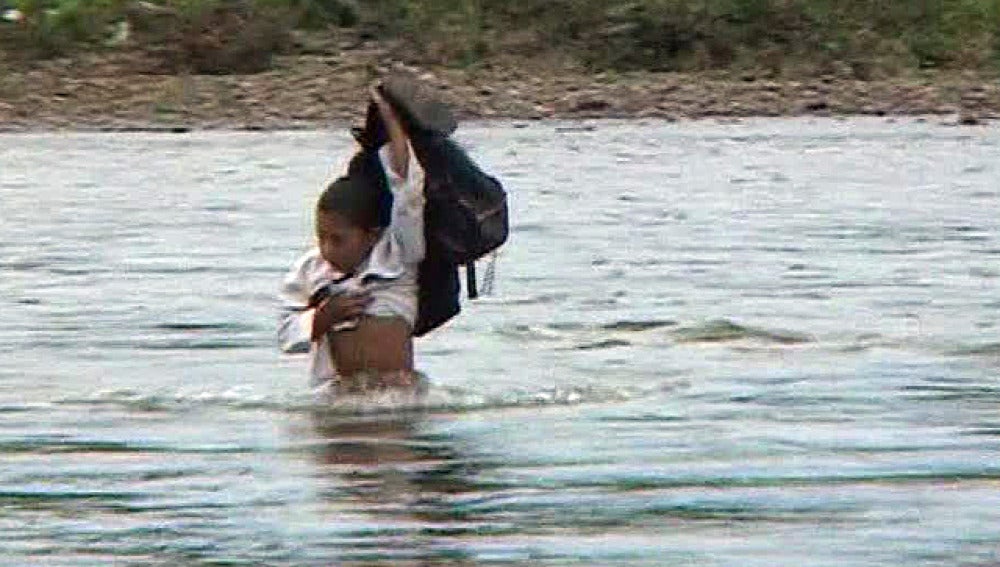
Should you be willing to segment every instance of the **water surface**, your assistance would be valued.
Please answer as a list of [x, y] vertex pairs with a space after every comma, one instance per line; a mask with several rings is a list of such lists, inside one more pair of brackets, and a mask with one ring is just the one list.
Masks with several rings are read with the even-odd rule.
[[0, 565], [95, 565], [993, 565], [1000, 557], [1000, 128], [957, 129], [914, 121], [781, 119], [732, 124], [611, 122], [462, 125], [462, 140], [510, 189], [514, 232], [498, 261], [494, 294], [466, 307], [462, 317], [418, 344], [420, 365], [435, 382], [426, 408], [410, 411], [324, 405], [308, 392], [304, 359], [279, 356], [274, 341], [275, 292], [284, 271], [310, 241], [312, 200], [351, 147], [346, 132], [0, 135]]

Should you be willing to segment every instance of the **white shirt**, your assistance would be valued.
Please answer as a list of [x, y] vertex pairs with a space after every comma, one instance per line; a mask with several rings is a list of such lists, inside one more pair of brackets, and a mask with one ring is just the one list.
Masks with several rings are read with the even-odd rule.
[[[401, 317], [413, 327], [417, 316], [417, 273], [425, 252], [423, 224], [424, 196], [424, 172], [413, 152], [412, 147], [407, 144], [409, 155], [406, 178], [399, 176], [390, 165], [388, 145], [381, 147], [379, 155], [393, 198], [390, 223], [373, 246], [372, 250], [352, 276], [347, 277], [322, 258], [318, 247], [313, 247], [296, 261], [284, 279], [280, 290], [281, 310], [278, 327], [278, 339], [281, 350], [286, 353], [310, 353], [310, 383], [316, 387], [336, 377], [336, 369], [331, 358], [329, 341], [326, 335], [316, 342], [311, 341], [314, 308], [309, 307], [309, 300], [317, 290], [328, 286], [333, 295], [345, 292], [366, 290], [372, 298], [364, 310], [367, 315]], [[350, 328], [350, 323], [337, 325], [335, 330]]]

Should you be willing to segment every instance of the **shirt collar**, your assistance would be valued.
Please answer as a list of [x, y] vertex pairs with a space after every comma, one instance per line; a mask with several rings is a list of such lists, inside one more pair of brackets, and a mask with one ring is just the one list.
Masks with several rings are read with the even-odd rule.
[[394, 280], [403, 276], [405, 272], [405, 267], [400, 259], [399, 254], [395, 247], [388, 231], [384, 231], [367, 256], [353, 273], [345, 273], [338, 270], [324, 260], [322, 263], [324, 268], [324, 276], [332, 280], [335, 285], [356, 277], [363, 283], [379, 280]]

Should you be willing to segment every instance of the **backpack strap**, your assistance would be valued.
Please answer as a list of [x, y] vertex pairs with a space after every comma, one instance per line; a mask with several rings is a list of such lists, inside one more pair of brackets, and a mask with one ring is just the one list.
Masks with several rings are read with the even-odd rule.
[[475, 299], [479, 296], [476, 278], [475, 265], [472, 260], [464, 265], [466, 276], [466, 289], [469, 299]]

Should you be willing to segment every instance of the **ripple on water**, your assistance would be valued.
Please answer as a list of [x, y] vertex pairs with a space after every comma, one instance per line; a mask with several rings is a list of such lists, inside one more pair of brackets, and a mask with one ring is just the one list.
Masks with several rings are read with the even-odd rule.
[[811, 342], [813, 339], [804, 334], [787, 331], [770, 330], [740, 325], [727, 320], [715, 320], [699, 325], [677, 329], [673, 332], [676, 342], [687, 343], [711, 343], [743, 340], [748, 339], [788, 345]]

